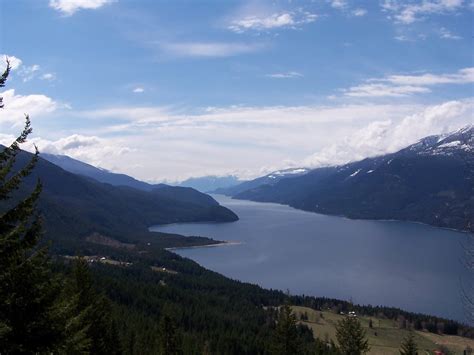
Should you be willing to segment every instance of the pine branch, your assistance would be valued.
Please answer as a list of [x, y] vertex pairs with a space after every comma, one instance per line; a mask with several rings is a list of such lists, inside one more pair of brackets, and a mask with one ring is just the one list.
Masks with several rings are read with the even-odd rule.
[[[35, 153], [29, 163], [0, 186], [0, 200], [4, 200], [8, 198], [11, 192], [18, 189], [23, 179], [31, 174], [39, 159], [39, 151], [35, 145]], [[0, 174], [0, 182], [2, 178]]]
[[[9, 75], [11, 68], [10, 62], [7, 56], [6, 58], [6, 64], [7, 64], [6, 68], [4, 72], [0, 77], [0, 88], [5, 86], [6, 81]], [[3, 102], [3, 97], [0, 97], [0, 108], [2, 108], [4, 107]]]
[[20, 144], [25, 143], [27, 139], [28, 135], [32, 133], [31, 121], [30, 120], [29, 115], [25, 115], [25, 125], [23, 130], [21, 133], [10, 146], [4, 149], [0, 154], [0, 167], [4, 166], [5, 162], [13, 158], [17, 155], [20, 150]]

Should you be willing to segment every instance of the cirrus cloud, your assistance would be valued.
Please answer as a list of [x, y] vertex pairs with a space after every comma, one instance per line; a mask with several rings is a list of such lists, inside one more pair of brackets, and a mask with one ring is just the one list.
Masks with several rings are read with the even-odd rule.
[[474, 83], [474, 67], [460, 69], [456, 73], [434, 74], [429, 73], [414, 75], [390, 75], [384, 78], [374, 79], [369, 79], [363, 84], [351, 87], [343, 90], [345, 96], [354, 97], [402, 97], [415, 94], [431, 92], [430, 86], [446, 84], [467, 84]]
[[287, 72], [267, 74], [266, 77], [280, 79], [287, 79], [302, 78], [303, 76], [304, 75], [300, 73], [295, 71], [291, 71]]
[[163, 43], [159, 45], [165, 52], [178, 57], [229, 57], [258, 51], [263, 47], [261, 44], [234, 42], [179, 42], [175, 43]]
[[389, 13], [389, 18], [393, 19], [395, 22], [405, 24], [410, 24], [423, 18], [431, 14], [451, 14], [461, 9], [464, 5], [464, 0], [426, 0], [419, 2], [406, 2], [399, 0], [385, 0], [381, 5], [383, 11]]
[[317, 19], [318, 15], [307, 12], [298, 13], [294, 12], [279, 12], [267, 15], [254, 15], [246, 16], [232, 20], [228, 27], [229, 30], [238, 33], [242, 33], [246, 31], [266, 31], [276, 29], [292, 28], [293, 29], [305, 24], [313, 22]]

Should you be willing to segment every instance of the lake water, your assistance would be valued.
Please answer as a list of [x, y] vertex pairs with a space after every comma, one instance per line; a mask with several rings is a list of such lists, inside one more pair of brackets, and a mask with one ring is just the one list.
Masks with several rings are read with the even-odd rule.
[[264, 287], [285, 290], [289, 289], [292, 294], [302, 294], [352, 300], [356, 303], [399, 307], [406, 310], [437, 315], [464, 321], [461, 294], [461, 279], [469, 277], [462, 264], [463, 248], [467, 236], [463, 233], [407, 222], [355, 220], [300, 211], [283, 205], [234, 200], [220, 195], [213, 195], [215, 199], [236, 213], [241, 220], [230, 223], [196, 223], [155, 226], [152, 230], [192, 236], [205, 236], [220, 240], [240, 242], [241, 244], [216, 247], [185, 249], [175, 250], [179, 255], [190, 258], [207, 268], [234, 279], [258, 284]]

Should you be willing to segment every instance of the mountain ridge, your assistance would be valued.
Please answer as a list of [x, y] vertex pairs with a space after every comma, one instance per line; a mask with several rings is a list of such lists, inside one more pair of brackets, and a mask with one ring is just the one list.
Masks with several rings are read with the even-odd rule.
[[232, 198], [286, 204], [299, 209], [325, 214], [338, 215], [359, 219], [393, 219], [420, 222], [442, 227], [464, 230], [473, 230], [474, 214], [474, 129], [472, 125], [447, 135], [427, 137], [397, 152], [337, 166], [314, 169], [302, 176], [282, 179], [274, 184], [263, 184], [232, 194]]
[[107, 183], [116, 186], [127, 186], [146, 191], [150, 191], [157, 186], [136, 179], [125, 174], [114, 173], [105, 169], [99, 168], [92, 165], [70, 157], [66, 155], [58, 155], [46, 153], [42, 153], [41, 157], [67, 171], [75, 174], [89, 177], [100, 182]]
[[[228, 222], [238, 220], [237, 215], [230, 210], [220, 205], [211, 197], [193, 189], [160, 185], [149, 191], [145, 191], [126, 186], [115, 186], [97, 181], [91, 178], [69, 172], [40, 157], [34, 171], [25, 181], [23, 188], [15, 194], [16, 201], [29, 193], [34, 187], [38, 179], [42, 180], [43, 189], [38, 206], [44, 218], [47, 238], [65, 243], [82, 240], [95, 233], [124, 242], [141, 239], [145, 236], [149, 239], [153, 234], [147, 230], [151, 225], [182, 222]], [[16, 169], [25, 165], [31, 158], [33, 154], [22, 151], [17, 155]], [[160, 234], [152, 232], [157, 236]]]

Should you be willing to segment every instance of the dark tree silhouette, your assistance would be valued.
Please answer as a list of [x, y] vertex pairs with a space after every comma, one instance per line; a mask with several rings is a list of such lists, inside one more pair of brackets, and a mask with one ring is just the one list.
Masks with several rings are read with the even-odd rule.
[[160, 354], [165, 355], [178, 355], [182, 353], [179, 338], [176, 327], [171, 317], [165, 314], [161, 319], [159, 327], [159, 336]]
[[278, 315], [276, 327], [274, 334], [272, 352], [273, 354], [284, 355], [296, 354], [301, 353], [301, 345], [299, 339], [298, 332], [296, 315], [292, 312], [291, 308], [287, 303], [286, 305], [281, 306]]
[[355, 317], [346, 317], [339, 321], [336, 327], [336, 337], [339, 344], [339, 349], [342, 354], [347, 355], [358, 355], [367, 353], [370, 349], [367, 338], [366, 339], [366, 334], [359, 320]]
[[[41, 236], [41, 220], [36, 210], [36, 206], [42, 187], [39, 180], [31, 193], [21, 190], [22, 180], [30, 175], [38, 160], [38, 149], [25, 167], [15, 167], [16, 156], [20, 153], [20, 145], [25, 143], [32, 130], [29, 117], [26, 116], [24, 129], [11, 145], [0, 152], [0, 316], [0, 341], [2, 353], [34, 353], [55, 350], [60, 346], [62, 335], [61, 322], [63, 314], [57, 306], [57, 295], [59, 291], [58, 279], [52, 274], [46, 248], [38, 246]], [[10, 71], [10, 64], [7, 59], [7, 67], [0, 79], [0, 87], [4, 87]], [[3, 99], [0, 99], [0, 105], [3, 109]]]
[[74, 261], [73, 273], [65, 293], [70, 302], [72, 314], [74, 314], [77, 321], [71, 329], [78, 339], [78, 343], [89, 352], [95, 354], [108, 354], [112, 355], [121, 353], [119, 339], [115, 323], [111, 316], [112, 312], [110, 301], [104, 296], [97, 293], [93, 286], [88, 264], [84, 258], [79, 257]]
[[400, 354], [403, 355], [417, 355], [418, 353], [418, 349], [417, 345], [415, 341], [414, 333], [410, 331], [410, 334], [404, 338], [404, 339], [401, 345]]

